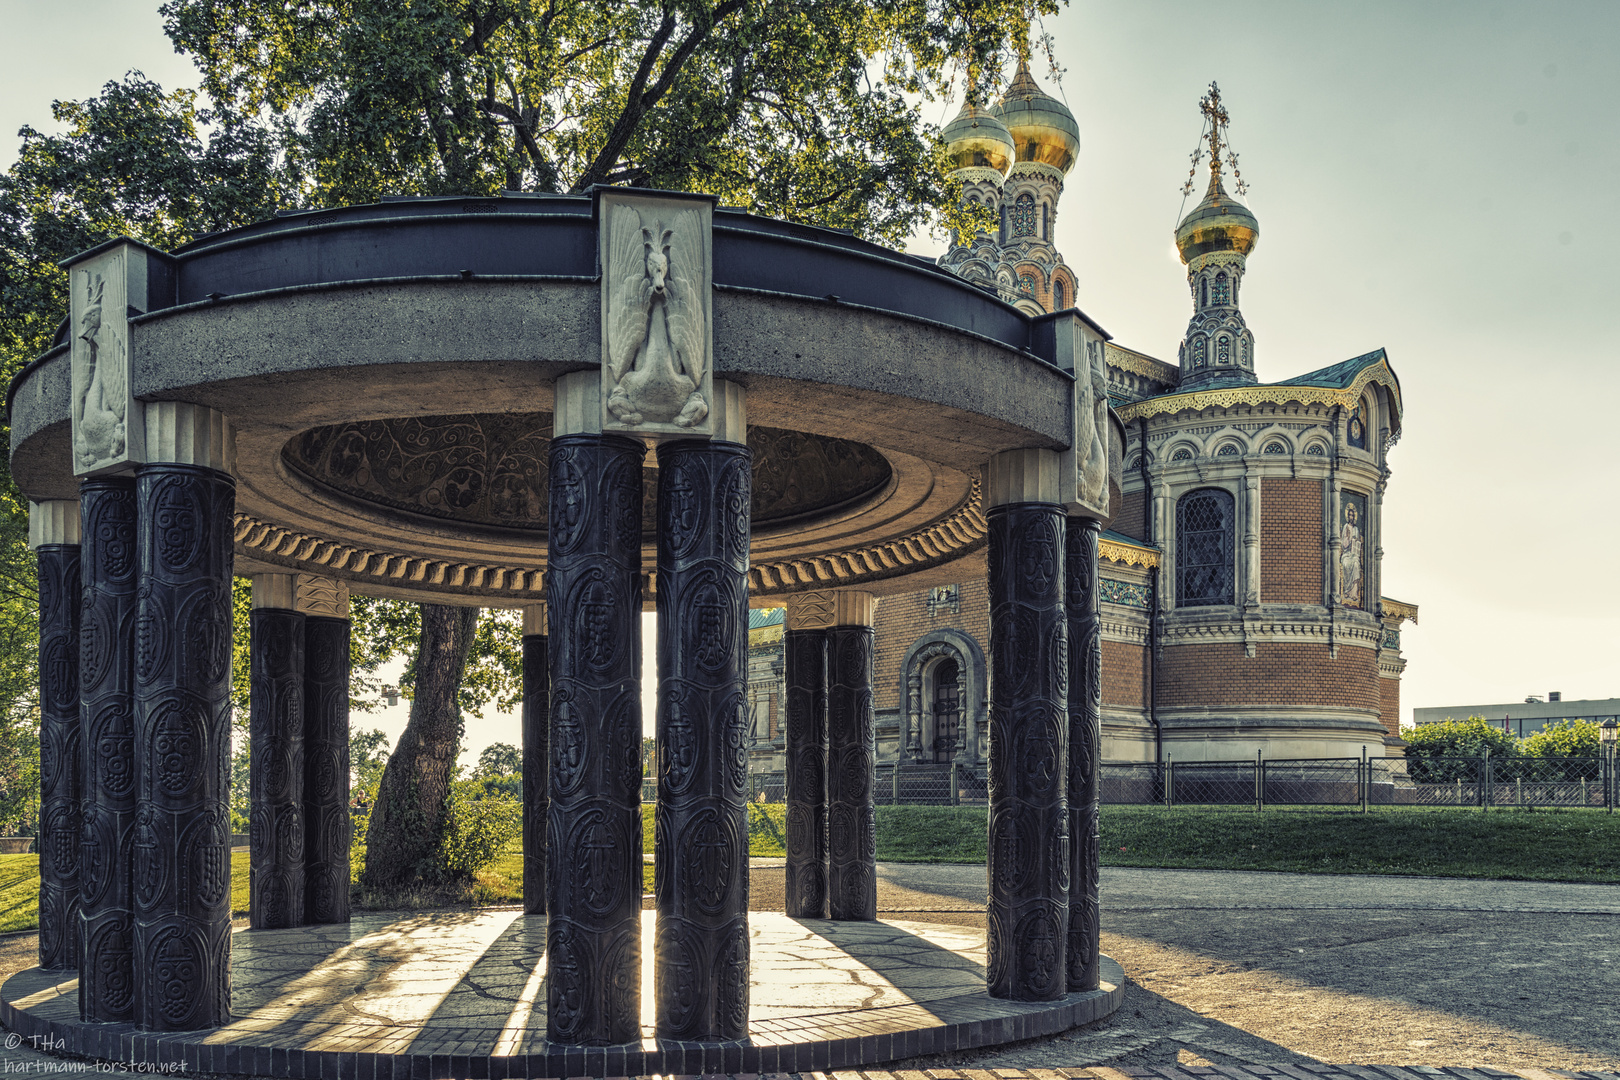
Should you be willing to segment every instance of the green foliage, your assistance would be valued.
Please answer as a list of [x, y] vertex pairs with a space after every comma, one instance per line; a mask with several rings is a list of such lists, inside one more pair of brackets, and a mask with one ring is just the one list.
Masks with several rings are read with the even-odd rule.
[[251, 826], [251, 806], [250, 773], [251, 753], [249, 741], [245, 736], [238, 735], [233, 741], [230, 771], [229, 808], [232, 833], [248, 833]]
[[937, 130], [922, 120], [923, 104], [956, 91], [955, 80], [966, 74], [986, 98], [1027, 31], [1029, 17], [1057, 10], [1056, 0], [986, 0], [969, 6], [928, 0], [677, 0], [661, 5], [503, 0], [473, 6], [454, 0], [326, 0], [290, 5], [274, 0], [171, 0], [161, 8], [175, 46], [195, 57], [210, 97], [232, 113], [272, 124], [285, 151], [286, 173], [309, 203], [371, 202], [383, 194], [494, 193], [501, 189], [583, 192], [600, 183], [714, 192], [724, 204], [791, 220], [850, 228], [863, 237], [896, 244], [929, 222], [952, 222], [961, 201], [943, 182]]
[[1595, 758], [1601, 755], [1601, 730], [1599, 724], [1593, 721], [1578, 718], [1555, 721], [1522, 740], [1521, 748], [1525, 755], [1537, 758]]
[[474, 778], [507, 777], [519, 772], [522, 765], [521, 750], [510, 744], [497, 742], [486, 746], [480, 755], [473, 773]]
[[1471, 717], [1464, 721], [1447, 720], [1443, 723], [1422, 725], [1403, 731], [1409, 774], [1416, 783], [1475, 782], [1481, 759], [1488, 751], [1493, 759], [1504, 760], [1520, 755], [1520, 740], [1480, 717]]
[[786, 805], [780, 804], [749, 803], [748, 842], [750, 856], [786, 856]]
[[[353, 779], [352, 790], [357, 794], [369, 791], [373, 799], [389, 756], [389, 738], [379, 729], [356, 729], [351, 726], [349, 741], [349, 763]], [[359, 835], [365, 835], [362, 829]]]
[[449, 881], [467, 882], [499, 856], [508, 843], [520, 835], [522, 819], [521, 801], [508, 795], [488, 793], [479, 779], [452, 782], [445, 828], [439, 847], [439, 858], [444, 875]]

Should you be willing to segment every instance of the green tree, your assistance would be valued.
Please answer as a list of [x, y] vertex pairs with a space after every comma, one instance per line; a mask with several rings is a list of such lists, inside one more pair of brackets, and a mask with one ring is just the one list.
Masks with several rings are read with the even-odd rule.
[[1462, 721], [1448, 719], [1442, 723], [1421, 725], [1404, 731], [1409, 774], [1419, 783], [1474, 782], [1480, 761], [1487, 752], [1494, 759], [1500, 761], [1516, 758], [1521, 754], [1520, 742], [1514, 736], [1483, 718], [1475, 716]]
[[497, 742], [486, 746], [480, 755], [473, 773], [474, 778], [497, 777], [506, 777], [520, 772], [522, 763], [521, 750], [510, 744]]
[[350, 767], [356, 789], [370, 789], [379, 781], [389, 756], [389, 739], [379, 728], [356, 730], [351, 727], [349, 742], [349, 753]]
[[1524, 755], [1536, 758], [1596, 758], [1600, 756], [1600, 726], [1594, 721], [1578, 718], [1555, 721], [1526, 737], [1521, 744]]

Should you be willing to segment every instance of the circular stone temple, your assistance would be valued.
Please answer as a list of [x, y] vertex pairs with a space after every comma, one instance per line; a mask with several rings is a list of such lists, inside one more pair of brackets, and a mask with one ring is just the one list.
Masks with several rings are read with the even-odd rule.
[[[1096, 538], [1117, 505], [1122, 430], [1106, 399], [1102, 330], [1075, 309], [1033, 317], [933, 265], [841, 234], [732, 212], [702, 196], [604, 187], [585, 197], [426, 198], [287, 215], [165, 252], [119, 239], [70, 259], [72, 316], [9, 390], [12, 474], [29, 498], [41, 579], [42, 785], [40, 966], [6, 982], [0, 1020], [80, 1054], [275, 1075], [492, 1076], [840, 1068], [1058, 1030], [1116, 1009], [1123, 975], [1098, 949], [1097, 826], [1100, 690]], [[350, 594], [524, 609], [525, 914], [423, 927], [348, 912], [348, 601]], [[876, 922], [872, 615], [883, 597], [988, 574], [992, 668], [986, 934]], [[787, 911], [748, 916], [746, 651], [749, 606], [787, 607]], [[229, 796], [231, 577], [252, 577], [252, 931], [231, 933]], [[657, 611], [656, 908], [642, 923], [641, 611]], [[798, 977], [772, 968], [818, 948], [878, 974], [900, 996], [857, 1015], [833, 999], [779, 992]], [[520, 971], [510, 993], [455, 994], [498, 952]], [[948, 955], [951, 979], [907, 983], [895, 956]], [[388, 1022], [351, 1023], [366, 995]], [[417, 1004], [376, 1004], [390, 984]]]

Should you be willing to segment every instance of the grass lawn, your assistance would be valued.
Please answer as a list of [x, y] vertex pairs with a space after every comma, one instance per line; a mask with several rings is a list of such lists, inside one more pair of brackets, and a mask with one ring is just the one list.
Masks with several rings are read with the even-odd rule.
[[34, 929], [38, 927], [38, 901], [39, 879], [38, 854], [17, 854], [13, 855], [0, 855], [0, 933]]

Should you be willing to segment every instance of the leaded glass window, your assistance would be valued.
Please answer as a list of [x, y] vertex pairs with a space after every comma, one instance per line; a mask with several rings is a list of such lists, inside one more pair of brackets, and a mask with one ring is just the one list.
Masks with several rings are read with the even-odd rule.
[[1273, 441], [1266, 444], [1263, 450], [1263, 454], [1268, 454], [1277, 455], [1286, 454], [1287, 450], [1284, 444], [1278, 441]]
[[1229, 303], [1229, 280], [1226, 273], [1222, 272], [1217, 274], [1214, 282], [1213, 301], [1215, 305], [1225, 305]]
[[1056, 311], [1064, 310], [1066, 306], [1064, 292], [1064, 287], [1062, 281], [1056, 281], [1053, 285], [1053, 310]]
[[1193, 456], [1192, 452], [1186, 447], [1182, 447], [1177, 449], [1173, 454], [1171, 460], [1174, 462], [1188, 461], [1192, 460]]
[[1226, 365], [1231, 363], [1231, 339], [1223, 335], [1217, 339], [1217, 363], [1220, 365]]
[[1234, 503], [1232, 495], [1220, 489], [1204, 489], [1182, 496], [1177, 507], [1177, 551], [1176, 555], [1177, 607], [1224, 605], [1233, 603], [1234, 559], [1233, 555]]
[[1201, 309], [1208, 306], [1208, 278], [1201, 278], [1199, 284], [1199, 303]]
[[1200, 336], [1193, 341], [1193, 368], [1203, 368], [1206, 364], [1206, 339]]
[[1035, 210], [1033, 197], [1028, 194], [1018, 196], [1010, 215], [1011, 230], [1014, 238], [1032, 236], [1035, 232]]

